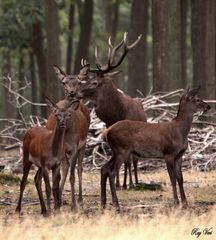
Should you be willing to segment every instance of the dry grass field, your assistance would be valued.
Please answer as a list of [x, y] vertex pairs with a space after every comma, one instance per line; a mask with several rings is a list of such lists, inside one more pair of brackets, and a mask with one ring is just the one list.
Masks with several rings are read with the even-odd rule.
[[166, 170], [159, 170], [155, 172], [147, 173], [143, 173], [139, 172], [139, 178], [146, 182], [154, 181], [162, 184], [162, 190], [153, 191], [135, 190], [118, 191], [119, 200], [121, 205], [121, 213], [116, 214], [110, 203], [110, 195], [108, 186], [108, 206], [106, 211], [102, 212], [100, 208], [100, 176], [97, 170], [84, 172], [83, 183], [84, 204], [83, 208], [79, 208], [77, 213], [70, 213], [70, 186], [68, 181], [63, 196], [64, 204], [59, 215], [52, 212], [51, 217], [45, 218], [40, 215], [40, 207], [37, 194], [33, 182], [34, 170], [32, 170], [29, 177], [29, 182], [24, 193], [23, 205], [21, 217], [15, 214], [15, 209], [19, 191], [19, 184], [8, 181], [0, 183], [0, 239], [5, 240], [10, 239], [40, 239], [44, 240], [51, 239], [55, 240], [74, 239], [145, 239], [151, 240], [160, 239], [202, 239], [211, 240], [216, 239], [216, 171], [206, 172], [200, 172], [184, 171], [185, 187], [185, 191], [188, 198], [189, 205], [188, 209], [173, 209], [172, 200], [171, 188]]

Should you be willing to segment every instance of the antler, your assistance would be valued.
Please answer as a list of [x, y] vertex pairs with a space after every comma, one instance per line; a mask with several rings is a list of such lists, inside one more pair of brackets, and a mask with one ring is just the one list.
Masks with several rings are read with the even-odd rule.
[[[98, 57], [98, 52], [96, 47], [95, 50], [96, 66], [98, 70], [98, 71], [102, 73], [106, 73], [119, 66], [129, 51], [130, 50], [136, 46], [140, 40], [142, 36], [143, 35], [139, 35], [136, 41], [131, 44], [132, 45], [127, 45], [126, 40], [127, 42], [127, 37], [128, 33], [126, 31], [124, 34], [123, 40], [118, 44], [114, 47], [113, 46], [111, 41], [111, 37], [109, 37], [108, 42], [109, 49], [108, 50], [108, 62], [106, 65], [102, 65], [99, 60]], [[122, 55], [115, 65], [114, 63], [114, 59], [116, 54], [116, 52], [122, 45], [124, 46], [124, 50]], [[91, 72], [94, 71], [95, 73], [95, 70], [90, 70]]]

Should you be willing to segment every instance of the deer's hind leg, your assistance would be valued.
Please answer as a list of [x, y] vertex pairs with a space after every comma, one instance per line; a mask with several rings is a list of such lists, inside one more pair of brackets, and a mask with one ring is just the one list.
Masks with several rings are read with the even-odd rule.
[[116, 174], [120, 169], [121, 166], [125, 159], [127, 159], [129, 157], [129, 153], [124, 150], [120, 151], [119, 151], [115, 153], [114, 152], [113, 158], [110, 160], [111, 162], [109, 166], [108, 172], [109, 178], [110, 186], [112, 197], [112, 202], [115, 207], [116, 207], [117, 211], [121, 210], [120, 209], [120, 208], [117, 195], [116, 193], [115, 182], [115, 178]]
[[16, 212], [20, 212], [21, 210], [21, 206], [23, 195], [24, 190], [26, 185], [27, 179], [32, 163], [29, 161], [25, 161], [23, 168], [23, 175], [20, 185], [20, 193], [18, 203], [16, 208]]
[[47, 213], [46, 207], [44, 202], [42, 190], [42, 181], [43, 173], [41, 168], [39, 168], [34, 178], [35, 186], [37, 190], [40, 202], [41, 208], [41, 214], [46, 215]]

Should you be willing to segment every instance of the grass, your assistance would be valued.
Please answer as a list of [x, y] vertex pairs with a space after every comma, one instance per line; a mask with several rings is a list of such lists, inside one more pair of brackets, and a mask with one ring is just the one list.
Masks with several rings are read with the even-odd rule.
[[[156, 240], [179, 239], [184, 240], [196, 239], [200, 232], [198, 239], [212, 240], [216, 239], [216, 188], [215, 177], [216, 171], [208, 172], [198, 172], [184, 171], [185, 187], [185, 191], [188, 199], [189, 205], [188, 209], [173, 209], [171, 189], [167, 172], [164, 170], [149, 173], [139, 173], [139, 178], [146, 182], [153, 182], [162, 184], [162, 188], [155, 191], [142, 191], [134, 190], [118, 191], [118, 195], [121, 207], [121, 214], [116, 214], [109, 202], [111, 201], [109, 187], [107, 192], [108, 200], [108, 206], [106, 211], [102, 213], [100, 207], [100, 176], [98, 171], [84, 171], [83, 180], [84, 206], [75, 214], [70, 213], [70, 205], [71, 199], [69, 182], [66, 183], [65, 189], [63, 197], [65, 203], [61, 209], [61, 213], [56, 215], [53, 210], [50, 218], [43, 218], [40, 214], [40, 204], [34, 202], [39, 200], [32, 180], [35, 172], [30, 172], [30, 184], [27, 185], [24, 194], [22, 215], [18, 217], [15, 213], [15, 209], [20, 187], [16, 184], [0, 184], [0, 200], [6, 199], [12, 204], [6, 205], [0, 205], [0, 239], [9, 240], [37, 239], [46, 240], [51, 239], [55, 240], [78, 239], [101, 239], [105, 240], [128, 239], [141, 239]], [[209, 230], [209, 235], [205, 229]], [[33, 204], [29, 204], [32, 200]]]
[[19, 184], [21, 180], [20, 177], [11, 173], [4, 172], [0, 172], [0, 184], [10, 184], [8, 185], [15, 184]]

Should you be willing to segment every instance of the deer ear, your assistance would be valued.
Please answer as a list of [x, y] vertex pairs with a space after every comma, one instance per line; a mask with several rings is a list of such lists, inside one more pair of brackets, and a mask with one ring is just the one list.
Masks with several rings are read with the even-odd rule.
[[190, 96], [193, 97], [196, 95], [198, 94], [196, 93], [198, 93], [200, 89], [200, 84], [198, 87], [190, 90], [189, 93]]
[[48, 106], [53, 110], [55, 110], [57, 107], [46, 95], [45, 100], [47, 104], [47, 106]]
[[187, 91], [185, 95], [185, 99], [188, 101], [195, 97], [197, 94], [200, 88], [200, 86], [197, 86], [199, 87], [190, 90], [188, 87]]
[[60, 69], [57, 65], [53, 65], [53, 68], [55, 72], [56, 73], [59, 80], [62, 81], [63, 79], [66, 75], [64, 71]]

